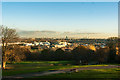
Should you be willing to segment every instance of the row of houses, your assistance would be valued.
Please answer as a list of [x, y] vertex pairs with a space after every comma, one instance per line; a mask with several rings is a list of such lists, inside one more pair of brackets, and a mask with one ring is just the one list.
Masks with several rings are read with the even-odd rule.
[[74, 48], [80, 45], [82, 45], [93, 50], [97, 50], [95, 49], [102, 47], [100, 48], [104, 48], [107, 46], [104, 44], [97, 43], [91, 44], [77, 43], [73, 43], [63, 42], [51, 43], [47, 41], [45, 42], [37, 42], [35, 41], [32, 43], [19, 42], [13, 43], [8, 43], [8, 45], [11, 45], [16, 44], [22, 46], [29, 46], [27, 47], [32, 46], [37, 46], [49, 48], [63, 48], [69, 46], [69, 48], [72, 47], [70, 48]]
[[[16, 44], [21, 46], [22, 47], [27, 47], [31, 49], [33, 48], [38, 49], [43, 49], [48, 48], [55, 49], [55, 50], [59, 48], [62, 48], [64, 50], [70, 51], [74, 49], [76, 47], [80, 45], [85, 46], [85, 47], [90, 49], [96, 51], [96, 49], [100, 48], [104, 48], [107, 47], [106, 44], [94, 43], [96, 44], [86, 44], [78, 43], [80, 44], [76, 43], [72, 43], [64, 42], [52, 43], [51, 45], [51, 43], [47, 41], [45, 42], [36, 42], [30, 43], [20, 42], [12, 43], [8, 43], [8, 45], [11, 45]], [[117, 52], [115, 53], [118, 54], [118, 47], [116, 47]], [[1, 45], [2, 47], [2, 44]]]
[[88, 46], [92, 45], [96, 47], [96, 48], [99, 47], [105, 48], [106, 45], [104, 44], [94, 43], [96, 44], [87, 44], [79, 43], [75, 43], [61, 42], [55, 43], [51, 43], [47, 41], [45, 42], [38, 42], [28, 43], [22, 42], [8, 43], [8, 45], [10, 45], [17, 44], [21, 46], [48, 46], [60, 48], [68, 46], [75, 46], [76, 47], [80, 45], [87, 46]]
[[70, 43], [65, 42], [61, 42], [53, 44], [49, 43], [51, 42], [45, 41], [47, 42], [35, 42], [31, 43], [19, 42], [12, 43], [8, 43], [8, 45], [15, 45], [16, 44], [22, 46], [49, 46], [53, 45], [54, 47], [58, 47], [59, 48], [64, 47], [68, 45], [70, 45]]

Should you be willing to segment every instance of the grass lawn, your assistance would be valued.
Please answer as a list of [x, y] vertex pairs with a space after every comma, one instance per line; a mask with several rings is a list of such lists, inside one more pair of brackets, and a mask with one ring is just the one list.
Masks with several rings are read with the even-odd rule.
[[[67, 69], [74, 68], [85, 67], [100, 66], [109, 66], [104, 64], [102, 65], [73, 65], [72, 66], [73, 61], [35, 61], [33, 62], [29, 61], [25, 61], [27, 62], [14, 63], [10, 64], [12, 63], [7, 63], [6, 68], [7, 66], [7, 69], [2, 71], [2, 75], [5, 76], [12, 75], [21, 74], [30, 73], [37, 72], [41, 72], [51, 70], [56, 70]], [[71, 65], [67, 65], [67, 64], [71, 64]], [[50, 65], [53, 64], [55, 65]]]
[[120, 78], [119, 73], [120, 75], [120, 69], [118, 68], [113, 68], [109, 69], [100, 69], [88, 70], [84, 70], [77, 72], [70, 73], [66, 73], [54, 74], [45, 76], [33, 77], [36, 78]]
[[[64, 67], [65, 65], [64, 64], [69, 63], [73, 63], [70, 61], [35, 61], [33, 62], [29, 61], [25, 61], [27, 62], [14, 63], [10, 64], [12, 63], [8, 63], [6, 66], [7, 69], [3, 70], [2, 71], [2, 75], [4, 76], [13, 75], [27, 73], [35, 72], [39, 72], [51, 70], [59, 69], [60, 67]], [[64, 65], [59, 66], [58, 64], [62, 64]], [[54, 66], [49, 65], [51, 64], [54, 64]], [[68, 67], [70, 66], [65, 66]]]

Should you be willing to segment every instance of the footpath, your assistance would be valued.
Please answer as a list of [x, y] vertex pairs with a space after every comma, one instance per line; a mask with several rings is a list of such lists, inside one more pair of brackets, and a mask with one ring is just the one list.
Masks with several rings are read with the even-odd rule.
[[116, 68], [120, 68], [120, 66], [114, 65], [110, 65], [108, 66], [102, 66], [88, 67], [83, 67], [79, 68], [67, 69], [62, 70], [50, 71], [41, 72], [31, 73], [18, 75], [10, 76], [3, 76], [3, 78], [27, 78], [41, 76], [53, 74], [64, 73], [76, 72], [74, 71], [78, 70], [76, 71], [85, 70], [98, 69], [103, 69]]

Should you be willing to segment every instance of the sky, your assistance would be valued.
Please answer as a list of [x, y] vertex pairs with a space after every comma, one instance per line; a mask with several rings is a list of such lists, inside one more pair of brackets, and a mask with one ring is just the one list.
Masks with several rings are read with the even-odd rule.
[[120, 0], [2, 0], [2, 2], [118, 2]]
[[118, 3], [116, 2], [3, 2], [2, 5], [2, 21], [3, 25], [7, 26], [11, 28], [14, 28], [22, 30], [33, 31], [40, 31], [44, 30], [51, 31], [70, 32], [70, 31], [75, 32], [86, 32], [105, 33], [113, 33], [117, 34], [118, 32]]

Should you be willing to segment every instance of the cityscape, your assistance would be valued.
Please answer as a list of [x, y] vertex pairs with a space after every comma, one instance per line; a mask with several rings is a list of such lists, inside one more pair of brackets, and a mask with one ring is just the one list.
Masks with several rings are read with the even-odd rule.
[[[70, 51], [74, 49], [74, 48], [79, 46], [81, 45], [93, 50], [100, 49], [98, 48], [103, 48], [107, 47], [107, 39], [69, 39], [66, 35], [66, 38], [62, 39], [58, 39], [44, 38], [30, 38], [24, 39], [26, 38], [22, 39], [19, 39], [19, 43], [17, 39], [17, 42], [13, 42], [6, 44], [10, 46], [11, 45], [19, 45], [21, 47], [25, 47], [29, 49], [33, 49], [41, 51], [41, 50], [46, 49], [52, 49], [57, 50], [55, 49], [62, 48], [64, 50], [70, 50]], [[117, 39], [117, 37], [113, 37], [113, 39], [115, 42], [114, 38]], [[117, 45], [116, 48], [118, 47]]]
[[98, 79], [109, 79], [111, 80], [120, 79], [120, 52], [119, 54], [120, 49], [119, 42], [120, 38], [118, 36], [118, 2], [2, 2], [2, 25], [0, 25], [0, 50], [1, 74], [3, 80], [8, 79], [12, 80], [15, 79], [63, 79], [61, 78], [70, 79]]

